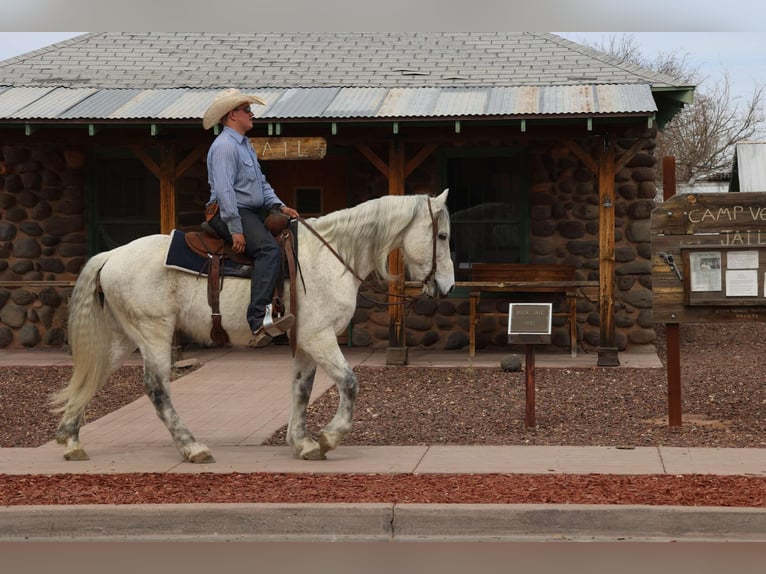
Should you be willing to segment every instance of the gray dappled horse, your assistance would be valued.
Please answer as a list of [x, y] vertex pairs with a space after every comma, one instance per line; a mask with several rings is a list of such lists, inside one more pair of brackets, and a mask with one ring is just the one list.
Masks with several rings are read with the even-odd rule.
[[[337, 335], [346, 328], [355, 311], [360, 279], [374, 272], [386, 279], [389, 252], [401, 247], [408, 278], [423, 282], [423, 293], [429, 296], [445, 296], [454, 287], [454, 270], [449, 247], [450, 224], [446, 190], [435, 198], [422, 195], [380, 197], [308, 222], [341, 257], [343, 262], [302, 224], [297, 227], [298, 264], [303, 280], [298, 280], [295, 336], [297, 345], [293, 363], [292, 406], [286, 439], [296, 456], [306, 459], [324, 459], [326, 452], [337, 447], [351, 428], [358, 381], [337, 344]], [[207, 284], [193, 275], [165, 267], [164, 262], [170, 239], [169, 235], [151, 235], [91, 258], [84, 267], [74, 287], [70, 304], [69, 339], [73, 360], [73, 373], [68, 385], [52, 399], [63, 415], [55, 438], [66, 447], [64, 455], [67, 460], [87, 460], [78, 436], [87, 404], [106, 380], [137, 348], [144, 359], [144, 388], [184, 460], [199, 463], [214, 461], [208, 446], [196, 440], [177, 414], [169, 395], [172, 338], [178, 329], [200, 343], [211, 344], [211, 313], [207, 298]], [[227, 278], [220, 295], [222, 323], [233, 345], [246, 345], [252, 335], [245, 316], [250, 294], [250, 279]], [[339, 393], [339, 403], [333, 419], [321, 429], [318, 442], [306, 430], [306, 411], [318, 364], [335, 383]]]

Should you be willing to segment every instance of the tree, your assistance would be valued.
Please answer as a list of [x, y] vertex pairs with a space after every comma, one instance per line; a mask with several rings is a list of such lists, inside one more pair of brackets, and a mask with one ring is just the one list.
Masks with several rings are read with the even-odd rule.
[[[766, 119], [763, 112], [766, 95], [766, 85], [762, 83], [754, 85], [752, 96], [746, 101], [731, 94], [729, 73], [723, 69], [720, 78], [704, 77], [687, 63], [688, 53], [678, 54], [661, 53], [651, 62], [642, 55], [634, 37], [630, 33], [611, 37], [597, 45], [590, 46], [622, 61], [642, 66], [678, 79], [681, 84], [696, 85], [694, 103], [683, 108], [658, 134], [656, 157], [672, 156], [676, 157], [676, 177], [679, 182], [690, 183], [731, 172], [735, 143], [762, 138], [766, 133]], [[658, 181], [662, 179], [661, 164], [658, 170]]]

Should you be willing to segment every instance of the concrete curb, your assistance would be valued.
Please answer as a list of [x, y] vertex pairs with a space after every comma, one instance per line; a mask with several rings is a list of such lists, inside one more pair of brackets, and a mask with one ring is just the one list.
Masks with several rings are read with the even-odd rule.
[[446, 541], [583, 540], [615, 541], [619, 540], [766, 541], [766, 509], [746, 508], [612, 505], [382, 504], [207, 504], [12, 506], [0, 508], [0, 541], [34, 540], [39, 541], [179, 541], [183, 540], [228, 541], [354, 541], [402, 541], [423, 540]]
[[576, 505], [542, 504], [518, 505], [477, 504], [437, 505], [413, 504], [396, 506], [394, 525], [395, 537], [400, 540], [436, 537], [441, 540], [519, 540], [527, 538], [551, 540], [607, 540], [637, 539], [642, 540], [661, 539], [706, 540], [766, 540], [766, 509], [753, 508], [697, 507], [633, 505]]

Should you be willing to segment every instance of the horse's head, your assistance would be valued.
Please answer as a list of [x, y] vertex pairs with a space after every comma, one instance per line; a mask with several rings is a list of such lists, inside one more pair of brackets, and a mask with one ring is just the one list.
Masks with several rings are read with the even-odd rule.
[[403, 241], [402, 247], [408, 278], [417, 281], [423, 281], [423, 293], [429, 296], [446, 296], [454, 287], [454, 268], [450, 252], [450, 221], [447, 206], [448, 189], [445, 189], [439, 196], [423, 201], [418, 213], [406, 231]]

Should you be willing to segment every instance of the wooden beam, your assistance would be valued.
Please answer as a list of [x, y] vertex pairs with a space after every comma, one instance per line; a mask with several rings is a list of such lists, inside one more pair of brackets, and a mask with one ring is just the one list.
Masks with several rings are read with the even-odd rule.
[[198, 144], [180, 164], [176, 166], [176, 151], [174, 145], [170, 143], [163, 143], [160, 149], [160, 166], [139, 145], [129, 146], [133, 153], [154, 176], [160, 181], [160, 232], [168, 235], [176, 226], [176, 205], [175, 188], [176, 178], [186, 171], [204, 152], [206, 147], [202, 144]]
[[598, 366], [619, 366], [615, 341], [614, 299], [615, 281], [615, 157], [614, 145], [599, 147], [598, 166], [599, 219], [599, 253], [600, 257], [599, 268], [599, 286], [600, 346], [598, 352]]
[[198, 161], [200, 157], [204, 155], [208, 146], [199, 143], [176, 167], [175, 176], [177, 178], [181, 177], [192, 165]]
[[647, 144], [649, 140], [646, 138], [641, 138], [636, 141], [620, 158], [616, 163], [615, 173], [617, 173], [626, 166], [628, 162]]
[[131, 146], [131, 150], [132, 150], [134, 154], [155, 177], [159, 179], [161, 178], [160, 168], [154, 160], [139, 146]]
[[423, 146], [414, 157], [407, 162], [404, 171], [404, 178], [408, 177], [420, 164], [438, 148], [438, 144], [432, 143]]
[[578, 143], [572, 140], [566, 139], [562, 141], [583, 164], [594, 173], [598, 173], [599, 169], [598, 164], [589, 153], [584, 150]]
[[356, 144], [355, 148], [356, 147], [360, 153], [366, 157], [386, 178], [389, 178], [389, 166], [375, 154], [375, 152], [366, 144]]
[[167, 143], [162, 145], [161, 150], [160, 183], [160, 219], [161, 233], [168, 234], [176, 227], [175, 221], [176, 217], [175, 196], [176, 165], [175, 164], [175, 147], [171, 144]]
[[[402, 349], [406, 346], [404, 327], [404, 308], [402, 304], [404, 292], [404, 272], [403, 257], [399, 248], [389, 254], [389, 269], [395, 278], [389, 282], [389, 329], [390, 335], [389, 348], [394, 347]], [[391, 141], [389, 145], [389, 171], [388, 183], [389, 195], [404, 196], [405, 166], [405, 160], [404, 145], [397, 141]], [[403, 360], [406, 364], [406, 355]]]

